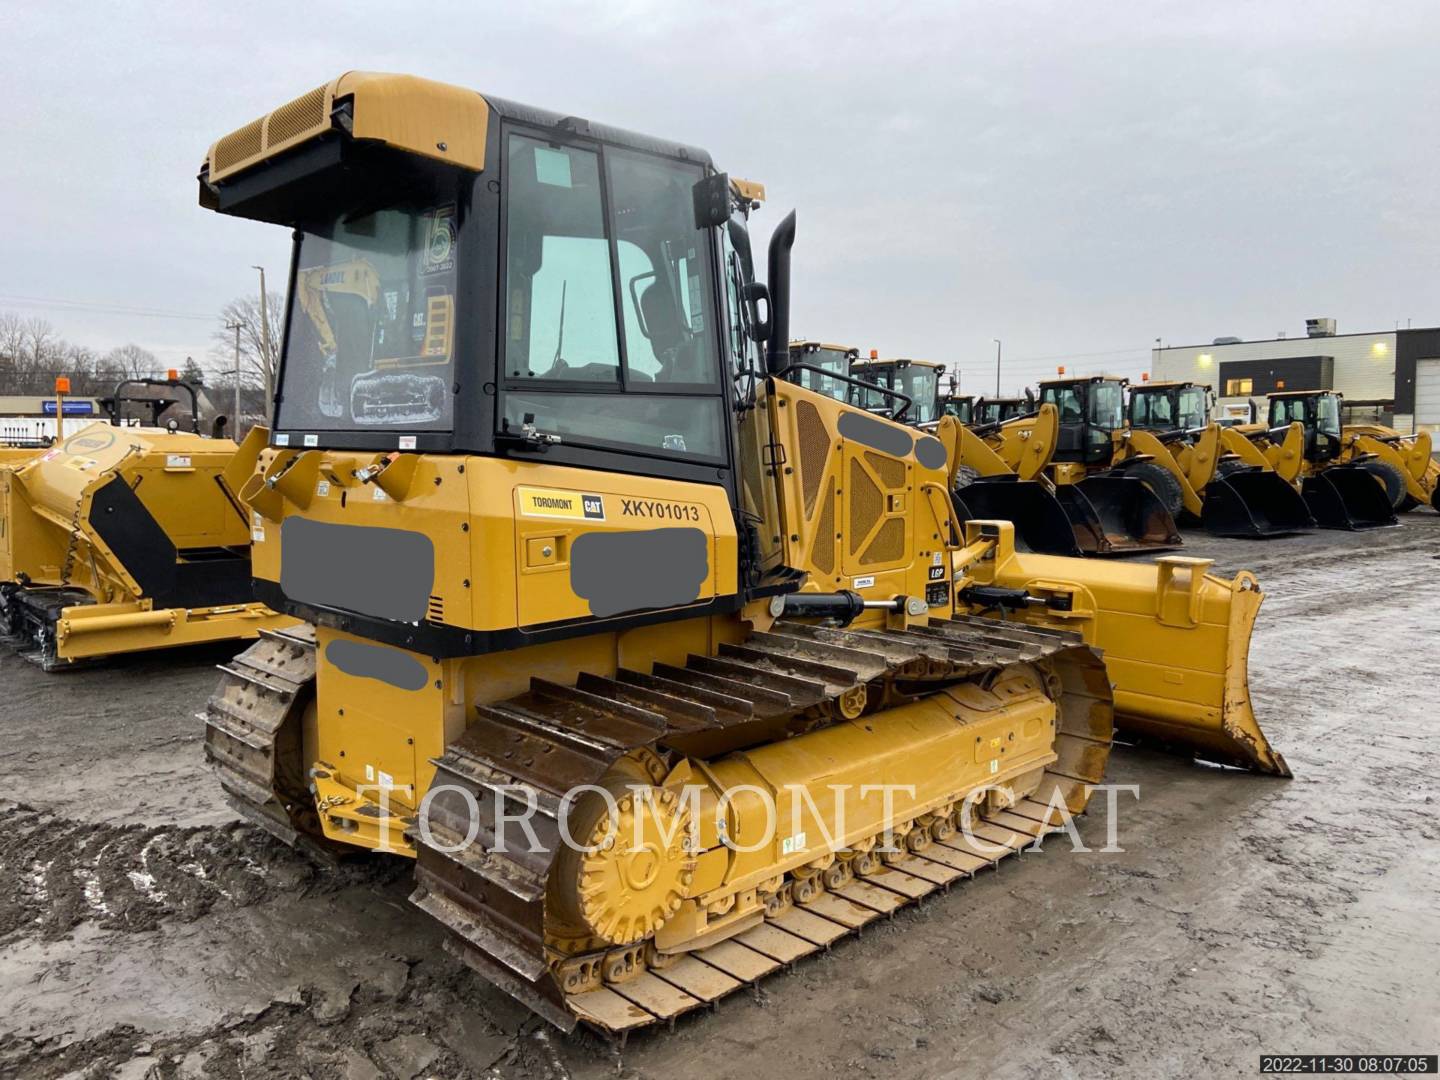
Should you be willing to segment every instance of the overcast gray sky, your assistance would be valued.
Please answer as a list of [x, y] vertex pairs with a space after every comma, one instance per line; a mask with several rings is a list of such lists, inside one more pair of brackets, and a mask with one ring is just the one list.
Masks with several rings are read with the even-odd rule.
[[47, 317], [65, 337], [102, 348], [134, 341], [173, 364], [209, 355], [213, 316], [228, 299], [255, 290], [255, 262], [282, 288], [289, 244], [284, 230], [200, 211], [193, 178], [212, 140], [346, 69], [405, 71], [706, 147], [724, 171], [766, 182], [770, 199], [755, 224], [762, 238], [789, 207], [798, 208], [794, 332], [960, 366], [967, 389], [993, 388], [994, 337], [1004, 339], [1007, 389], [1051, 372], [1067, 356], [1072, 370], [1142, 371], [1155, 337], [1183, 345], [1224, 335], [1302, 334], [1305, 316], [1333, 315], [1343, 331], [1440, 324], [1439, 3], [1098, 3], [880, 4], [480, 3], [23, 4], [2, 0], [6, 54], [0, 74], [0, 308]]

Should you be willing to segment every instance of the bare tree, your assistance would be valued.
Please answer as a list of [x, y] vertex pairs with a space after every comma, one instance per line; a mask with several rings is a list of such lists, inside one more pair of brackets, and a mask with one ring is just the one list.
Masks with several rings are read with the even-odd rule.
[[250, 386], [263, 390], [265, 402], [273, 401], [278, 364], [285, 297], [281, 293], [267, 292], [267, 303], [270, 326], [268, 350], [262, 323], [258, 294], [233, 300], [223, 308], [212, 336], [214, 343], [211, 354], [213, 369], [233, 373], [235, 364], [235, 325], [239, 325], [239, 348], [242, 386]]
[[152, 353], [137, 345], [130, 343], [110, 350], [103, 359], [102, 364], [106, 369], [117, 373], [120, 378], [152, 378], [160, 375], [160, 366], [158, 358]]

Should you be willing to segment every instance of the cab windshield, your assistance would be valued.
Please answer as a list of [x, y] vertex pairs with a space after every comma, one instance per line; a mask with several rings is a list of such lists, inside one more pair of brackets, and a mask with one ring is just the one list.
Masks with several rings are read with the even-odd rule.
[[1208, 393], [1202, 387], [1188, 387], [1182, 389], [1179, 394], [1178, 418], [1180, 427], [1191, 431], [1206, 427], [1209, 422]]
[[801, 386], [834, 399], [845, 400], [848, 384], [834, 375], [848, 375], [853, 354], [848, 350], [824, 347], [792, 354], [797, 361], [822, 369], [829, 374], [822, 374], [808, 370], [800, 370], [799, 377]]
[[287, 320], [288, 332], [277, 404], [277, 427], [330, 430], [385, 427], [415, 430], [447, 430], [451, 425], [456, 287], [457, 217], [455, 204], [422, 202], [340, 215], [330, 221], [303, 225]]
[[[847, 388], [849, 403], [870, 411], [889, 414], [896, 410], [900, 404], [896, 398], [879, 390], [849, 384]], [[860, 367], [852, 370], [852, 376], [873, 387], [880, 387], [888, 390], [894, 388], [894, 365]]]
[[918, 364], [910, 364], [899, 368], [896, 389], [911, 399], [912, 404], [904, 419], [911, 423], [925, 423], [937, 420], [939, 373], [939, 368]]
[[1317, 430], [1323, 434], [1337, 436], [1341, 435], [1341, 425], [1339, 400], [1334, 394], [1323, 394], [1317, 400]]
[[1090, 384], [1088, 391], [1088, 422], [1102, 430], [1113, 431], [1122, 427], [1124, 422], [1123, 399], [1123, 386], [1117, 382], [1099, 382]]
[[963, 423], [968, 424], [972, 421], [973, 403], [970, 399], [954, 398], [947, 398], [942, 404], [942, 410], [944, 415], [955, 417]]

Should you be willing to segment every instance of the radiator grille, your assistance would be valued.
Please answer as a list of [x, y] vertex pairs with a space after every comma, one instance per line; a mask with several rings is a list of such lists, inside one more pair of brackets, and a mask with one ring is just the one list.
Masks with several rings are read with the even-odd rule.
[[864, 468], [859, 458], [852, 458], [850, 484], [850, 551], [852, 555], [859, 552], [866, 538], [877, 522], [883, 511], [883, 500], [881, 492]]
[[888, 489], [895, 489], [904, 488], [906, 481], [906, 468], [904, 463], [896, 459], [878, 454], [871, 451], [865, 451], [864, 458], [879, 477], [883, 486]]
[[827, 485], [819, 518], [816, 527], [816, 533], [811, 555], [811, 563], [820, 573], [833, 574], [835, 567], [835, 480], [832, 478]]
[[437, 595], [430, 595], [428, 600], [427, 609], [427, 621], [434, 623], [444, 623], [444, 602], [443, 598]]
[[813, 516], [815, 503], [830, 451], [830, 438], [817, 408], [809, 402], [801, 400], [796, 403], [796, 420], [805, 513], [807, 519]]
[[905, 533], [904, 519], [899, 517], [887, 520], [860, 559], [862, 565], [894, 562], [903, 558]]

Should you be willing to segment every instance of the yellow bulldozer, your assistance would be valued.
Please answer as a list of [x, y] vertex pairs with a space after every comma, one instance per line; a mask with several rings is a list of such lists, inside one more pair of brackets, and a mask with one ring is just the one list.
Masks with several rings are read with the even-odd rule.
[[[378, 270], [377, 297], [332, 357], [292, 310], [280, 368], [274, 435], [241, 495], [257, 516], [253, 566], [257, 596], [308, 625], [267, 634], [228, 666], [208, 706], [207, 753], [241, 812], [287, 841], [339, 851], [380, 850], [415, 862], [415, 906], [440, 922], [456, 957], [558, 1027], [622, 1034], [697, 1009], [1065, 826], [1102, 779], [1115, 727], [1205, 758], [1283, 777], [1289, 771], [1256, 725], [1245, 684], [1249, 634], [1262, 596], [1252, 575], [1218, 578], [1204, 559], [1117, 565], [1017, 553], [1009, 523], [955, 520], [945, 447], [936, 437], [794, 384], [788, 336], [793, 213], [774, 230], [765, 281], [756, 276], [747, 223], [757, 185], [728, 179], [702, 150], [414, 77], [348, 72], [214, 143], [199, 177], [203, 206], [294, 230], [299, 275], [365, 259]], [[398, 382], [358, 400], [327, 372], [365, 373], [378, 355], [411, 356], [413, 338], [396, 344], [437, 294], [455, 297], [454, 350], [431, 370], [446, 387], [437, 422], [383, 406]], [[433, 239], [438, 213], [451, 225], [441, 252]]]
[[1129, 431], [1126, 441], [1127, 453], [1148, 452], [1154, 460], [1170, 467], [1185, 515], [1216, 535], [1246, 538], [1260, 538], [1294, 534], [1315, 528], [1315, 521], [1296, 487], [1277, 473], [1271, 462], [1237, 431], [1212, 421], [1213, 393], [1211, 387], [1185, 381], [1148, 381], [1129, 387]]
[[[223, 640], [254, 640], [262, 630], [293, 626], [295, 618], [279, 615], [254, 600], [251, 587], [250, 516], [237, 497], [267, 439], [265, 430], [256, 428], [242, 444], [161, 427], [96, 422], [45, 449], [0, 467], [0, 634], [26, 657], [52, 672], [112, 654]], [[174, 378], [129, 380], [115, 391], [115, 409], [125, 397], [124, 387], [137, 383], [190, 390], [187, 384]]]

